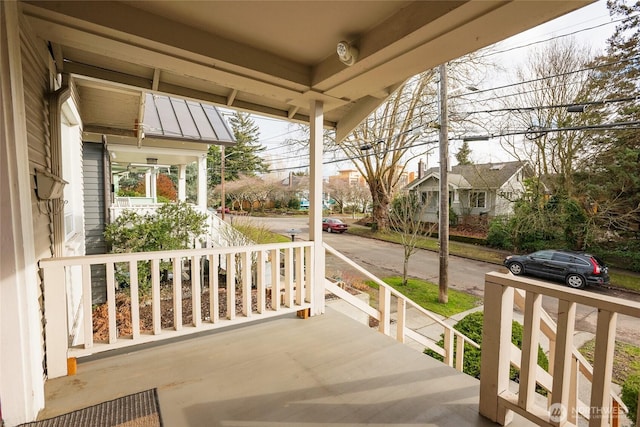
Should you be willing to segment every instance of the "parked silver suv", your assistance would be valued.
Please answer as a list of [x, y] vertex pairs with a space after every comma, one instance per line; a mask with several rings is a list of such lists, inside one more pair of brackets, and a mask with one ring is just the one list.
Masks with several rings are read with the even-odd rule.
[[503, 263], [515, 276], [524, 274], [564, 282], [569, 287], [581, 289], [588, 285], [605, 285], [609, 283], [608, 269], [602, 261], [596, 257], [586, 253], [561, 250], [541, 250], [528, 255], [515, 255], [507, 256]]

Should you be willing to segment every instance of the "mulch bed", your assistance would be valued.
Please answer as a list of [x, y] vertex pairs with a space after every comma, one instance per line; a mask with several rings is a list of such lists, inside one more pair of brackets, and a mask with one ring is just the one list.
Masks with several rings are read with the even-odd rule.
[[[128, 294], [124, 292], [117, 292], [116, 297], [116, 323], [119, 337], [131, 336], [133, 331], [131, 319], [131, 300]], [[94, 342], [107, 342], [109, 334], [108, 317], [108, 303], [103, 303], [93, 309], [93, 332]], [[171, 285], [162, 285], [161, 295], [161, 329], [174, 329], [174, 308]], [[193, 323], [191, 288], [191, 284], [183, 284], [182, 293], [182, 325], [189, 325]], [[140, 333], [151, 333], [153, 329], [153, 320], [152, 305], [148, 303], [141, 303], [139, 310], [140, 320]], [[210, 321], [209, 289], [205, 289], [201, 296], [201, 313], [202, 321]], [[227, 290], [223, 287], [218, 290], [219, 306], [219, 317], [224, 319], [227, 315]], [[242, 314], [242, 291], [236, 291], [236, 314]], [[257, 312], [257, 294], [255, 288], [252, 292], [252, 311]], [[272, 308], [271, 303], [270, 289], [268, 289], [265, 304], [268, 310]]]

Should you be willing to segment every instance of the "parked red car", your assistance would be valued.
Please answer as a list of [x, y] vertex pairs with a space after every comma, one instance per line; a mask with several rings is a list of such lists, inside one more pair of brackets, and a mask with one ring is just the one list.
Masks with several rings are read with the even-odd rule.
[[323, 218], [322, 223], [322, 227], [323, 231], [327, 231], [330, 233], [332, 232], [343, 233], [348, 230], [348, 225], [339, 219], [335, 218]]

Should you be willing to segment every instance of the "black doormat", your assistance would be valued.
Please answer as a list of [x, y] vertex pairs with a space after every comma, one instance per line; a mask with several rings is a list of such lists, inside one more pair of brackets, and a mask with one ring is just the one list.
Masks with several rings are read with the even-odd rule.
[[163, 427], [156, 388], [145, 391], [133, 394], [78, 410], [52, 418], [44, 420], [22, 424], [18, 427], [138, 427]]

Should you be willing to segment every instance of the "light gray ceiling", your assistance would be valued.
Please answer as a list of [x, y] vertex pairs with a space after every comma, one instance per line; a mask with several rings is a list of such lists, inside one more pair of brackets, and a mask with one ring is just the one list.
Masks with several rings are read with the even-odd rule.
[[[503, 39], [588, 4], [592, 0], [552, 1], [312, 1], [124, 1], [22, 1], [23, 9], [37, 35], [47, 41], [59, 71], [73, 74], [79, 81], [84, 125], [87, 130], [134, 134], [140, 116], [141, 90], [193, 99], [288, 120], [308, 122], [311, 100], [323, 101], [325, 126], [335, 128], [339, 139], [344, 137], [406, 79], [413, 75]], [[346, 66], [336, 58], [336, 44], [344, 39], [359, 48], [359, 57], [353, 66]], [[117, 86], [103, 85], [104, 80]]]

